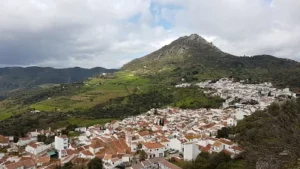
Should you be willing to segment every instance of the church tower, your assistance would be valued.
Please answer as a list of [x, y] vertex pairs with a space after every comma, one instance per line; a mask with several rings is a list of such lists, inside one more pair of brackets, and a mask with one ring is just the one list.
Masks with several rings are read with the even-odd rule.
[[126, 144], [130, 147], [131, 146], [132, 138], [132, 131], [130, 130], [126, 130], [125, 132], [125, 136]]

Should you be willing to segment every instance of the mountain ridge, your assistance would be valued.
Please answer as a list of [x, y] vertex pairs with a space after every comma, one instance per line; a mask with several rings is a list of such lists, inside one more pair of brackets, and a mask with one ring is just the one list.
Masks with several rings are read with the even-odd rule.
[[179, 38], [167, 45], [143, 57], [134, 60], [124, 65], [120, 70], [131, 71], [139, 75], [150, 76], [160, 76], [159, 81], [163, 81], [167, 83], [177, 83], [183, 80], [190, 82], [231, 76], [237, 79], [252, 79], [252, 82], [260, 82], [271, 81], [278, 87], [290, 87], [294, 88], [299, 87], [300, 81], [296, 76], [300, 76], [300, 63], [290, 59], [279, 58], [269, 55], [237, 56], [224, 52], [200, 36], [195, 34], [188, 36], [184, 36]]
[[28, 88], [44, 84], [56, 84], [67, 83], [80, 82], [86, 78], [104, 73], [112, 73], [116, 71], [116, 69], [106, 69], [101, 67], [97, 67], [89, 69], [82, 68], [78, 67], [70, 68], [62, 68], [56, 69], [58, 68], [46, 67], [32, 66], [30, 67], [6, 67], [0, 68], [0, 95], [6, 95], [10, 91], [16, 89], [24, 88]]

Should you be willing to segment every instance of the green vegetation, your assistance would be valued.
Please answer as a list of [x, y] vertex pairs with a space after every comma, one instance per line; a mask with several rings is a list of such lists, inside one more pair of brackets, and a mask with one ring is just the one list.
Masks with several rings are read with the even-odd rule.
[[88, 169], [102, 169], [102, 167], [103, 169], [102, 160], [98, 158], [93, 158], [95, 159], [90, 160], [88, 164]]
[[[132, 74], [124, 72], [119, 72], [107, 77], [93, 77], [86, 81], [82, 84], [75, 84], [64, 87], [65, 93], [59, 93], [55, 91], [52, 92], [47, 89], [48, 93], [55, 93], [55, 95], [47, 94], [46, 96], [51, 99], [45, 99], [41, 101], [31, 105], [31, 107], [37, 110], [46, 111], [53, 111], [51, 112], [60, 111], [64, 112], [73, 111], [84, 111], [88, 109], [101, 103], [105, 103], [111, 99], [122, 97], [135, 93], [139, 93], [143, 90], [146, 89], [149, 84], [149, 79], [143, 78], [137, 76], [133, 76]], [[55, 88], [62, 88], [61, 86]], [[33, 97], [37, 98], [36, 96]]]
[[7, 67], [5, 68], [0, 68], [0, 96], [7, 96], [11, 90], [20, 89], [26, 89], [34, 87], [41, 85], [42, 88], [49, 86], [43, 84], [56, 84], [69, 83], [78, 82], [84, 80], [85, 78], [101, 74], [102, 73], [111, 73], [117, 71], [113, 69], [107, 69], [98, 67], [91, 69], [85, 69], [76, 67], [74, 68], [61, 69], [57, 69], [46, 67], [29, 67], [25, 68], [19, 67]]
[[[128, 96], [109, 100], [108, 102], [100, 104], [83, 113], [89, 117], [93, 116], [97, 118], [123, 118], [128, 116], [137, 115], [148, 111], [153, 108], [159, 108], [169, 106], [175, 106], [179, 105], [183, 108], [199, 108], [203, 106], [211, 108], [217, 108], [221, 106], [223, 100], [218, 97], [208, 97], [204, 95], [202, 90], [193, 87], [189, 88], [180, 88], [160, 86], [156, 86], [154, 87], [150, 87], [146, 92], [139, 94], [132, 94]], [[187, 102], [188, 99], [203, 100], [203, 102], [199, 102], [195, 101], [192, 105], [191, 102]]]
[[231, 157], [223, 152], [210, 154], [208, 153], [203, 152], [198, 155], [198, 157], [193, 161], [186, 161], [177, 165], [181, 166], [184, 169], [240, 169], [244, 168], [244, 160], [242, 159], [231, 159]]
[[298, 100], [293, 100], [280, 104], [275, 103], [270, 106], [264, 111], [258, 111], [243, 120], [236, 125], [235, 132], [238, 134], [236, 139], [246, 151], [245, 153], [246, 167], [250, 169], [255, 168], [256, 164], [262, 165], [266, 165], [273, 166], [270, 168], [294, 168], [297, 163], [300, 156], [299, 152], [300, 148], [299, 146], [300, 134], [300, 111], [300, 99], [296, 99]]
[[134, 60], [123, 66], [122, 70], [132, 71], [136, 74], [154, 79], [159, 83], [172, 84], [179, 83], [183, 77], [186, 82], [190, 82], [231, 76], [237, 79], [249, 79], [249, 82], [271, 82], [279, 87], [299, 88], [300, 80], [300, 65], [298, 62], [286, 59], [277, 58], [272, 56], [264, 55], [249, 57], [238, 57], [223, 52], [197, 35], [192, 35], [179, 38], [170, 44], [144, 57]]

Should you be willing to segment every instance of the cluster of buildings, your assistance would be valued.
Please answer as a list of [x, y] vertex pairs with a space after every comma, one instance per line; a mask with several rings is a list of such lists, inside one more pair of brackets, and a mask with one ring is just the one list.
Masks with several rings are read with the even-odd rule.
[[268, 106], [274, 102], [277, 101], [288, 98], [293, 98], [297, 97], [297, 94], [290, 91], [289, 88], [281, 89], [274, 88], [271, 83], [252, 84], [248, 84], [243, 81], [237, 82], [230, 78], [222, 78], [218, 80], [210, 80], [194, 84], [184, 83], [175, 86], [178, 87], [189, 87], [193, 85], [197, 86], [204, 89], [206, 94], [214, 96], [218, 96], [225, 100], [220, 110], [231, 110], [232, 117], [236, 118], [237, 120], [241, 120], [246, 116], [250, 115], [257, 110], [264, 110]]
[[[218, 130], [229, 125], [235, 125], [234, 118], [229, 117], [225, 112], [218, 110], [210, 109], [187, 110], [172, 108], [165, 109], [153, 109], [144, 114], [124, 119], [121, 121], [115, 120], [102, 126], [98, 125], [87, 127], [79, 127], [74, 130], [79, 133], [79, 136], [73, 137], [62, 135], [57, 131], [45, 130], [29, 132], [25, 138], [20, 138], [17, 143], [13, 143], [13, 138], [0, 135], [0, 143], [1, 147], [6, 148], [7, 152], [0, 155], [0, 169], [23, 169], [32, 168], [47, 169], [54, 168], [58, 165], [63, 165], [69, 162], [77, 164], [85, 164], [90, 160], [94, 158], [98, 158], [102, 159], [104, 169], [113, 169], [119, 165], [123, 165], [133, 169], [140, 169], [158, 165], [167, 169], [178, 169], [179, 167], [167, 161], [172, 157], [178, 160], [194, 160], [200, 152], [214, 153], [225, 152], [233, 158], [243, 151], [241, 147], [227, 139], [221, 139], [215, 138]], [[39, 136], [54, 137], [53, 143], [48, 144], [37, 141]], [[145, 161], [140, 161], [140, 151], [145, 153]], [[57, 153], [56, 159], [51, 157]]]
[[[215, 96], [219, 96], [225, 100], [223, 106], [218, 109], [202, 109], [190, 110], [174, 108], [156, 109], [152, 109], [145, 113], [137, 116], [125, 118], [121, 121], [115, 120], [102, 126], [98, 125], [87, 127], [80, 127], [75, 129], [79, 136], [74, 137], [69, 137], [66, 135], [62, 135], [60, 131], [44, 130], [29, 132], [26, 137], [19, 139], [17, 143], [13, 143], [14, 137], [0, 135], [0, 169], [50, 169], [70, 163], [85, 165], [93, 158], [98, 158], [102, 159], [104, 169], [112, 169], [120, 165], [125, 166], [130, 169], [162, 168], [167, 169], [179, 169], [179, 167], [169, 162], [168, 159], [183, 160], [194, 160], [201, 152], [216, 153], [224, 152], [234, 158], [244, 151], [238, 144], [224, 138], [217, 138], [218, 132], [225, 127], [235, 126], [238, 121], [257, 110], [263, 109], [278, 99], [288, 97], [295, 97], [295, 94], [286, 89], [280, 90], [272, 87], [271, 83], [255, 84], [245, 84], [241, 82], [234, 82], [230, 79], [221, 79], [216, 81], [208, 81], [196, 84], [198, 86], [206, 89], [205, 93]], [[47, 138], [53, 138], [49, 144], [40, 141], [40, 137]], [[191, 84], [184, 84], [178, 85], [175, 87], [187, 87]]]

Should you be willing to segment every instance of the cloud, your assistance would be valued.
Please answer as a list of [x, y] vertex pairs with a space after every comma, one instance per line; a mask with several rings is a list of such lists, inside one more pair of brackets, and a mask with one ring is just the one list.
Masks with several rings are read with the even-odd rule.
[[181, 32], [194, 32], [204, 36], [214, 37], [213, 43], [224, 51], [238, 55], [272, 54], [272, 55], [300, 60], [299, 51], [298, 47], [300, 44], [300, 27], [299, 12], [300, 2], [296, 1], [288, 0], [283, 1], [279, 0], [254, 0], [250, 1], [246, 0], [214, 0], [206, 1], [202, 0], [196, 1], [184, 1], [179, 0], [176, 2], [185, 8], [179, 12], [176, 17], [174, 31]]
[[272, 55], [300, 60], [300, 48], [300, 27], [299, 12], [300, 2], [289, 0], [208, 0], [112, 0], [108, 1], [102, 0], [49, 0], [45, 1], [35, 0], [0, 0], [0, 64], [5, 66], [20, 65], [26, 66], [31, 65], [62, 67], [71, 67], [75, 66], [88, 67], [101, 66], [111, 68], [117, 68], [130, 60], [147, 54], [169, 43], [179, 37], [187, 34], [196, 33], [206, 38], [224, 51], [237, 55], [272, 54]]

